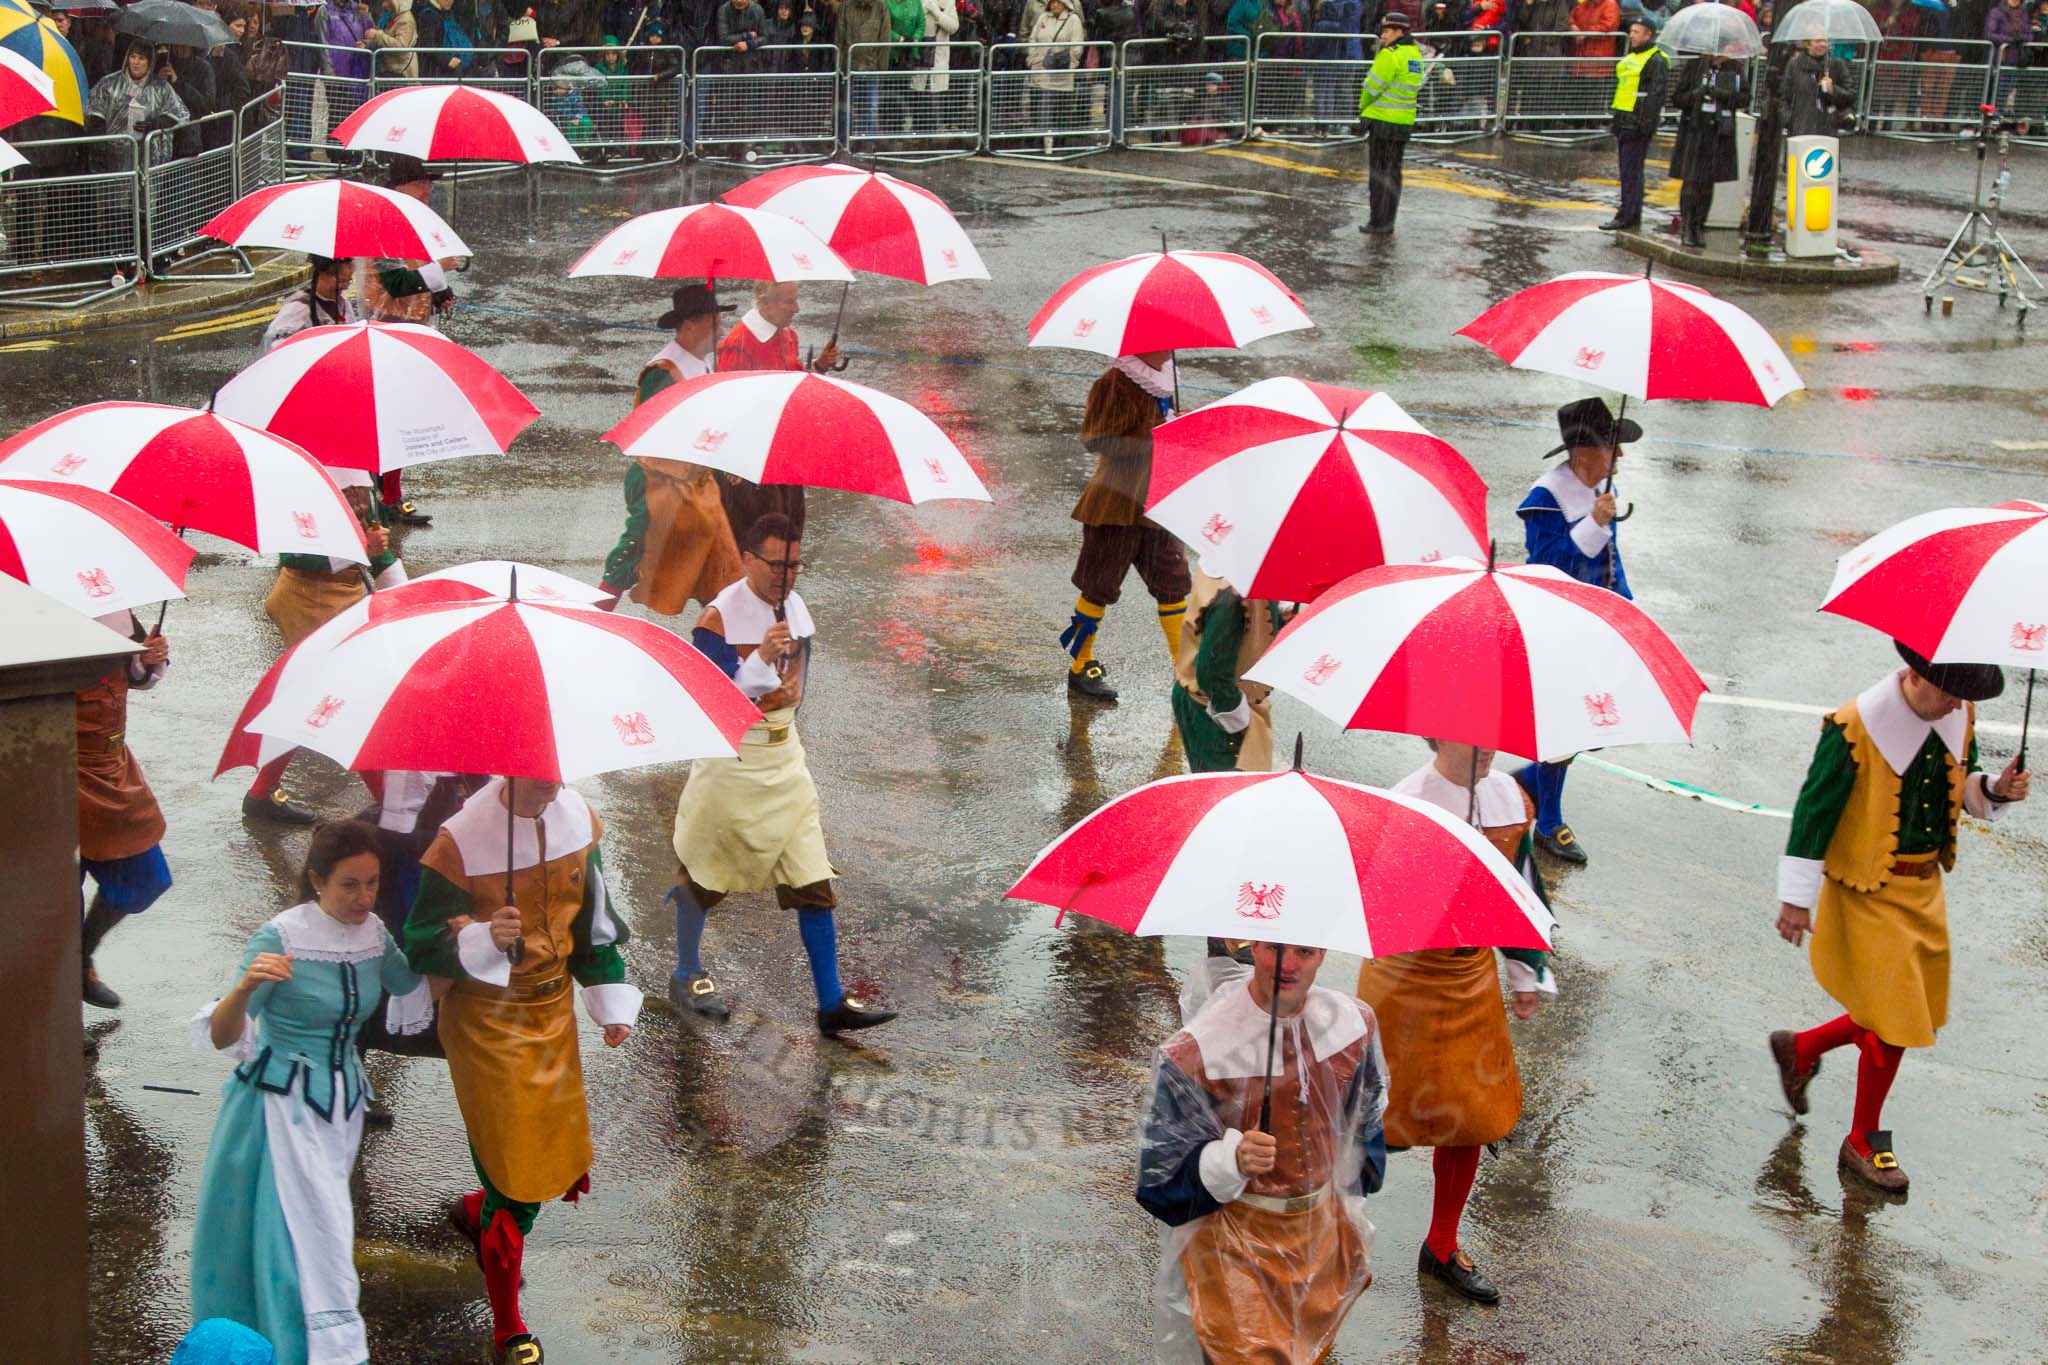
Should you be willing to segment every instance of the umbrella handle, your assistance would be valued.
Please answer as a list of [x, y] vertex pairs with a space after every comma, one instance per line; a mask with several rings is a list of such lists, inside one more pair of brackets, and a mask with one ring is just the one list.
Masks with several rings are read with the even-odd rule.
[[1633, 514], [1635, 509], [1632, 501], [1626, 505], [1625, 509], [1614, 516], [1613, 522], [1617, 524], [1630, 518]]
[[2028, 732], [2030, 727], [2031, 711], [2036, 675], [2036, 670], [2029, 668], [2028, 673], [2028, 683], [2023, 713], [2022, 737], [2017, 757], [2018, 768], [2022, 773], [2027, 771], [2026, 756]]
[[[505, 905], [515, 906], [513, 881], [514, 873], [513, 869], [516, 813], [514, 809], [514, 792], [517, 779], [508, 775], [506, 781], [505, 803], [507, 811], [506, 837], [507, 841], [507, 853], [505, 874], [506, 890]], [[514, 940], [504, 951], [507, 960], [514, 966], [520, 965], [525, 955], [525, 945], [523, 936]]]
[[1258, 1130], [1271, 1135], [1271, 1089], [1273, 1081], [1273, 1066], [1277, 1037], [1277, 1006], [1280, 970], [1287, 944], [1276, 944], [1275, 949], [1273, 978], [1269, 986], [1269, 1023], [1268, 1042]]

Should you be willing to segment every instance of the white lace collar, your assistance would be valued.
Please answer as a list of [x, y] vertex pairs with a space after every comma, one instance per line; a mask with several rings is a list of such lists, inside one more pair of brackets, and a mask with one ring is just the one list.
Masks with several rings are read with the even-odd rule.
[[769, 323], [756, 307], [748, 311], [741, 319], [741, 323], [755, 339], [758, 343], [766, 344], [774, 339], [780, 329]]
[[1934, 722], [1925, 721], [1913, 711], [1904, 698], [1902, 684], [1906, 670], [1901, 669], [1875, 683], [1857, 698], [1857, 711], [1879, 751], [1895, 774], [1903, 774], [1923, 745], [1930, 730], [1939, 735], [1951, 755], [1959, 762], [1966, 761], [1971, 705], [1967, 704]]
[[359, 924], [348, 925], [326, 914], [316, 902], [308, 900], [275, 915], [270, 922], [278, 932], [285, 953], [294, 958], [323, 962], [356, 963], [380, 958], [385, 954], [388, 937], [384, 924], [374, 913]]
[[[1203, 1070], [1211, 1079], [1238, 1079], [1266, 1074], [1268, 1013], [1251, 995], [1250, 976], [1222, 987], [1184, 1028], [1201, 1051]], [[1367, 1023], [1358, 1001], [1325, 988], [1312, 987], [1300, 1015], [1280, 1020], [1280, 1027], [1291, 1032], [1305, 1028], [1308, 1053], [1318, 1062], [1325, 1061], [1365, 1035]]]
[[1155, 369], [1133, 354], [1115, 358], [1114, 367], [1154, 399], [1172, 400], [1174, 396], [1175, 364], [1170, 357], [1163, 367]]

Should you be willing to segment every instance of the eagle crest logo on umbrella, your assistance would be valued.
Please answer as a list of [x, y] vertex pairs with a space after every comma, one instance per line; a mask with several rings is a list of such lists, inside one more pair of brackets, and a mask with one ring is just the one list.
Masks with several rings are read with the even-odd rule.
[[106, 598], [114, 593], [114, 584], [104, 569], [95, 567], [77, 573], [76, 577], [83, 591], [91, 598]]
[[614, 259], [614, 266], [624, 266], [638, 255], [638, 248], [628, 247], [621, 250]]
[[950, 481], [940, 460], [935, 457], [926, 457], [923, 462], [924, 466], [934, 483], [944, 485]]
[[306, 723], [309, 727], [318, 729], [325, 728], [345, 704], [345, 700], [329, 694], [323, 696], [306, 717]]
[[1272, 320], [1271, 309], [1263, 305], [1253, 305], [1249, 311], [1251, 318], [1256, 322], [1262, 324], [1269, 324]]
[[957, 251], [945, 247], [940, 253], [942, 261], [946, 268], [954, 270], [959, 265]]
[[387, 143], [396, 143], [402, 140], [407, 134], [407, 128], [402, 125], [393, 125], [387, 133], [386, 138]]
[[1588, 346], [1580, 348], [1574, 358], [1573, 363], [1579, 368], [1590, 371], [1597, 370], [1604, 364], [1605, 351]]
[[314, 513], [303, 511], [293, 511], [291, 515], [294, 527], [300, 537], [309, 540], [316, 539], [318, 535], [317, 519]]
[[1318, 656], [1303, 673], [1304, 682], [1312, 686], [1321, 686], [1342, 667], [1341, 661], [1326, 653]]
[[709, 454], [718, 451], [728, 438], [729, 433], [708, 428], [700, 430], [692, 442], [692, 446], [695, 450]]
[[1285, 884], [1256, 884], [1248, 881], [1241, 884], [1237, 893], [1236, 904], [1237, 912], [1241, 917], [1258, 920], [1271, 920], [1279, 917], [1285, 898]]
[[614, 715], [611, 719], [621, 743], [631, 747], [644, 746], [655, 742], [655, 733], [651, 724], [643, 712]]
[[287, 241], [296, 241], [303, 235], [304, 225], [300, 223], [287, 223], [281, 230], [281, 236]]
[[1589, 719], [1594, 726], [1604, 728], [1615, 726], [1619, 721], [1618, 710], [1612, 693], [1585, 694], [1584, 702]]
[[793, 252], [790, 259], [800, 269], [810, 272], [814, 268], [811, 258], [807, 254]]
[[72, 453], [67, 453], [50, 466], [50, 472], [61, 477], [67, 477], [83, 466], [87, 462], [85, 457]]
[[2048, 623], [2036, 623], [2014, 622], [2011, 634], [2011, 647], [2017, 650], [2039, 652], [2048, 647]]
[[1077, 338], [1085, 338], [1091, 335], [1097, 324], [1097, 320], [1093, 318], [1084, 318], [1077, 320], [1072, 333]]
[[1202, 525], [1201, 532], [1203, 538], [1213, 545], [1220, 545], [1235, 529], [1233, 523], [1218, 513], [1213, 515]]

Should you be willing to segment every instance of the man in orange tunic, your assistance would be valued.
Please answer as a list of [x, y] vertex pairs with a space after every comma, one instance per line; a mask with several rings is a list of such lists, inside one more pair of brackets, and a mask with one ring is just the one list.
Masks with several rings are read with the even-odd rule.
[[[798, 284], [761, 281], [753, 285], [754, 307], [740, 319], [719, 345], [716, 360], [717, 371], [797, 371], [805, 368], [800, 356], [800, 342], [794, 323], [799, 313]], [[796, 539], [802, 539], [805, 525], [805, 489], [795, 485], [760, 485], [726, 472], [717, 478], [731, 532], [736, 539], [744, 539], [761, 516], [773, 513], [786, 518]], [[810, 368], [813, 373], [826, 373], [842, 368], [836, 339], [830, 340]]]
[[[1224, 981], [1156, 1057], [1140, 1137], [1139, 1203], [1170, 1229], [1156, 1292], [1156, 1327], [1161, 1358], [1270, 1365], [1310, 1365], [1325, 1358], [1350, 1307], [1372, 1280], [1363, 1198], [1380, 1187], [1386, 1156], [1382, 1132], [1388, 1080], [1374, 1012], [1349, 996], [1313, 985], [1324, 955], [1321, 949], [1256, 943], [1253, 972]], [[1268, 1041], [1276, 979], [1278, 1023], [1269, 1067]]]

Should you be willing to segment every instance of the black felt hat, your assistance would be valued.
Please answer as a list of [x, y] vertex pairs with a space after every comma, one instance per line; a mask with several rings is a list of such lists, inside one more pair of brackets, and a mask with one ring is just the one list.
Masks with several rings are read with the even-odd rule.
[[1920, 678], [1949, 695], [1968, 702], [1984, 702], [2002, 694], [2004, 683], [2002, 671], [1995, 665], [1975, 663], [1932, 663], [1900, 641], [1895, 641], [1895, 647], [1899, 655]]
[[700, 316], [713, 316], [736, 311], [735, 305], [718, 303], [714, 293], [706, 284], [688, 283], [677, 287], [673, 292], [670, 309], [657, 320], [657, 326], [671, 331], [684, 322]]
[[1577, 446], [1609, 447], [1637, 442], [1642, 438], [1642, 429], [1633, 419], [1622, 418], [1618, 424], [1602, 399], [1590, 397], [1562, 405], [1557, 411], [1561, 444], [1546, 452], [1544, 458]]
[[382, 188], [393, 189], [406, 184], [422, 181], [432, 182], [440, 180], [443, 174], [440, 170], [430, 167], [418, 157], [397, 153], [385, 159], [382, 176]]

